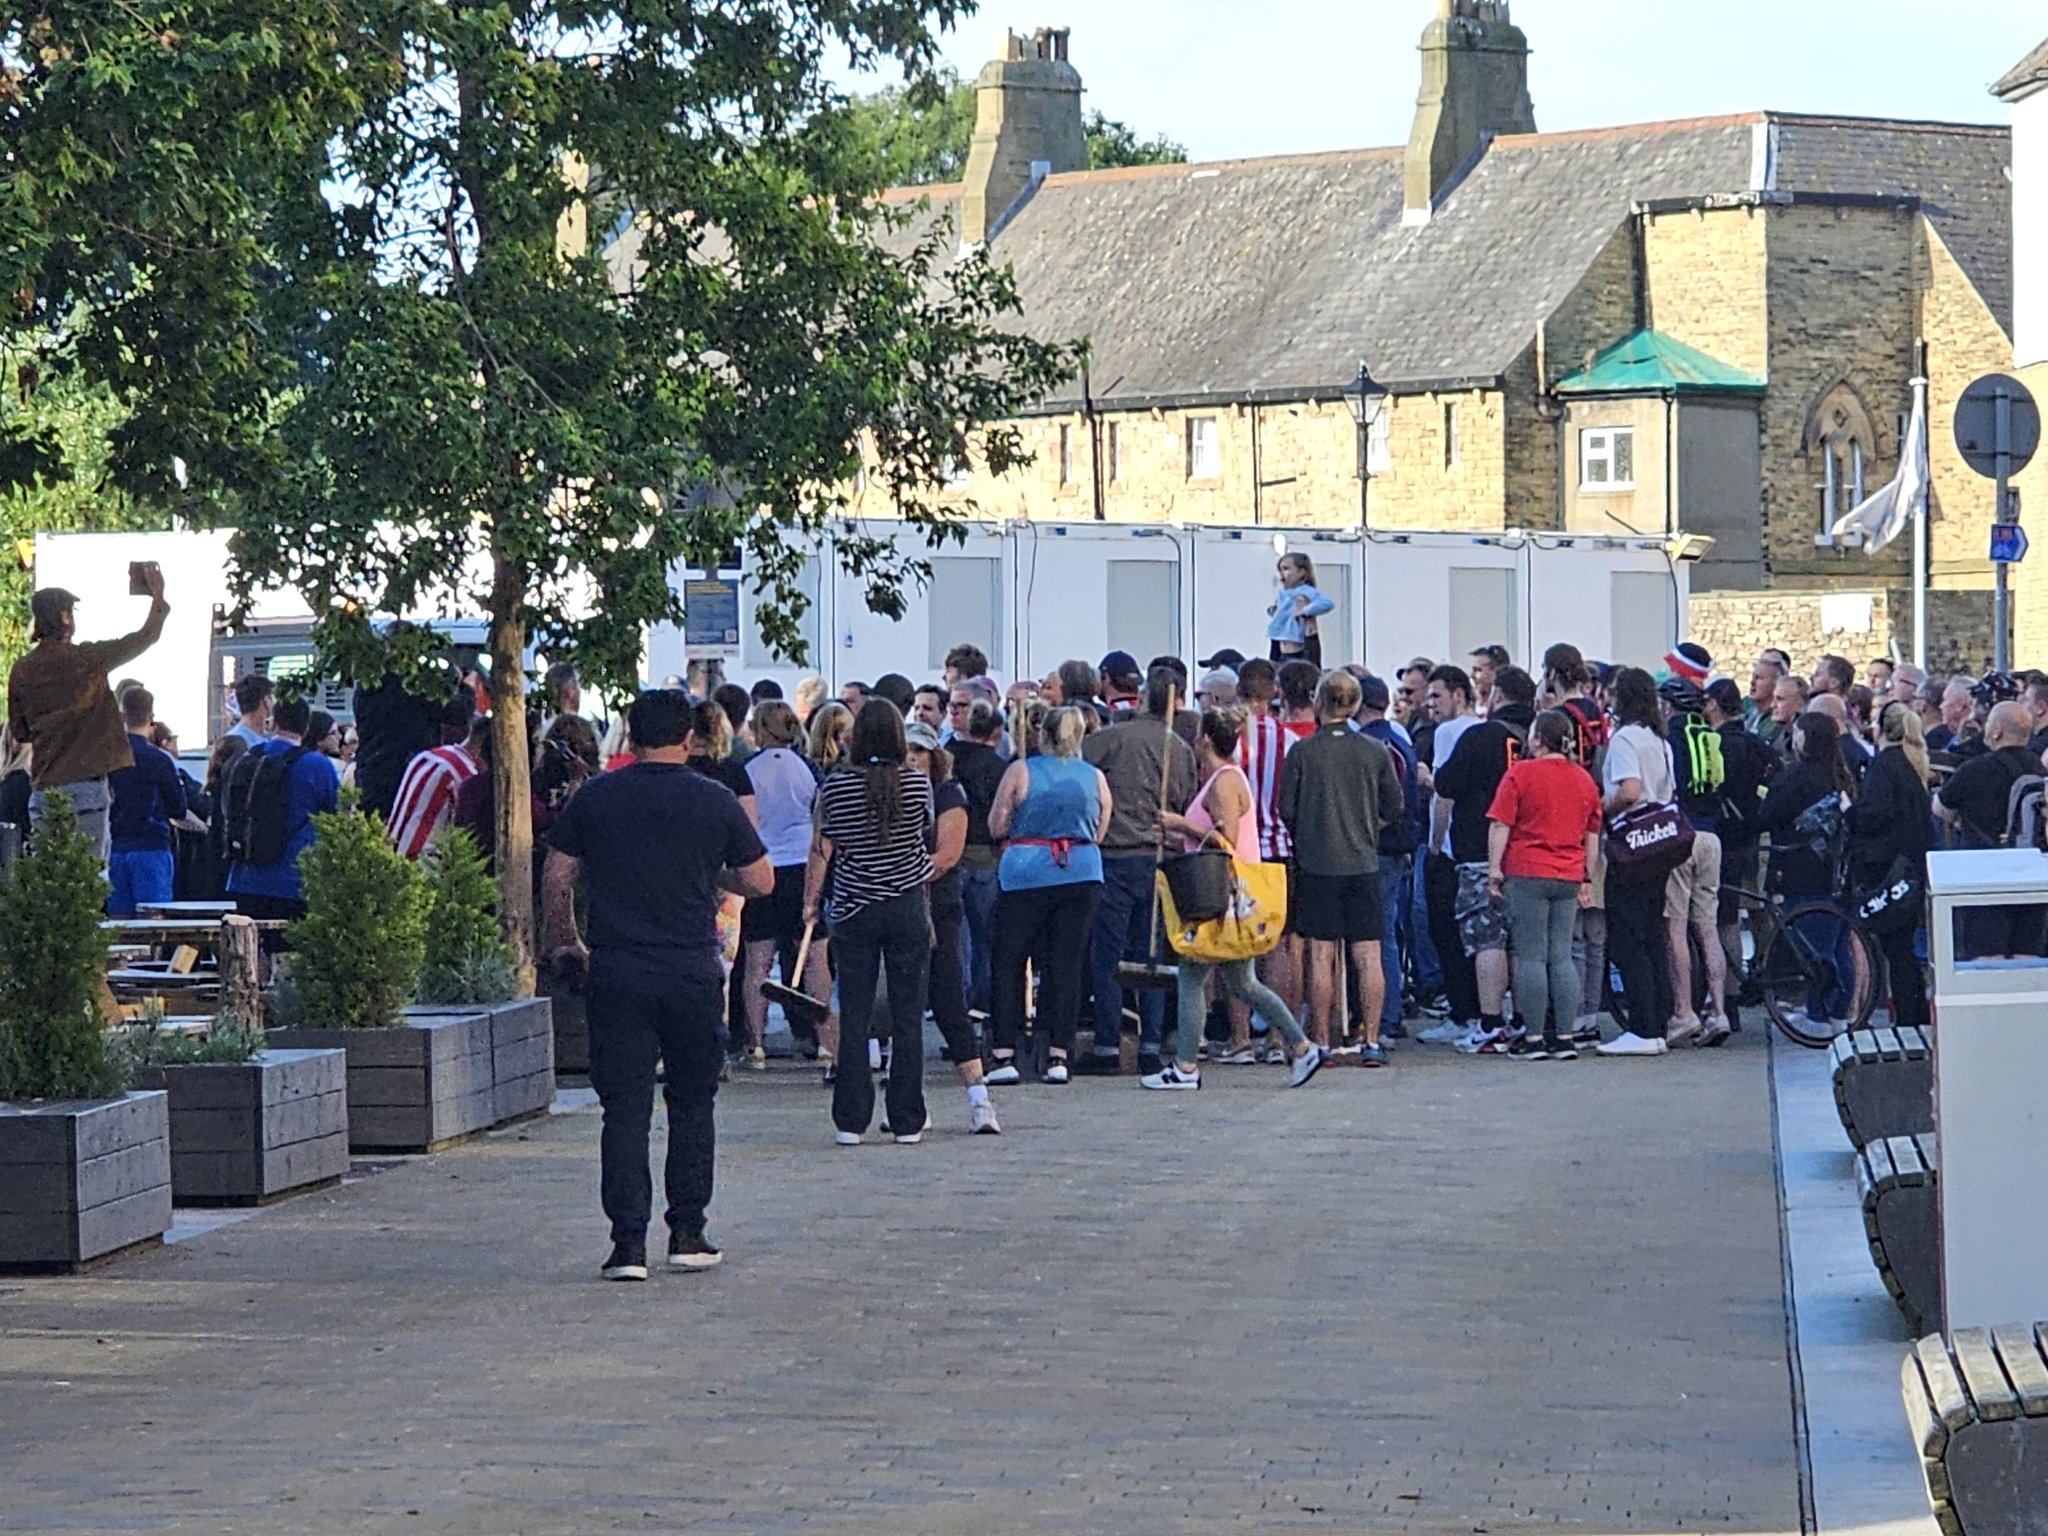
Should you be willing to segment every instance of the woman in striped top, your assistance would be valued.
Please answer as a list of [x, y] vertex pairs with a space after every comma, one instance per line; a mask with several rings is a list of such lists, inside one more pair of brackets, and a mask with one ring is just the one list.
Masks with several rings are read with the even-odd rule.
[[[833, 1116], [839, 1145], [859, 1145], [874, 1113], [871, 1074], [858, 1068], [861, 1043], [870, 1037], [879, 969], [887, 964], [892, 1047], [885, 1117], [899, 1143], [916, 1143], [927, 1121], [923, 1092], [923, 1019], [932, 935], [926, 888], [931, 864], [927, 838], [935, 819], [932, 781], [908, 768], [903, 718], [893, 705], [877, 698], [864, 705], [855, 720], [846, 758], [819, 786], [805, 890], [805, 917], [827, 919], [839, 972], [841, 1041], [849, 1069], [834, 1074]], [[829, 868], [830, 897], [824, 897]]]

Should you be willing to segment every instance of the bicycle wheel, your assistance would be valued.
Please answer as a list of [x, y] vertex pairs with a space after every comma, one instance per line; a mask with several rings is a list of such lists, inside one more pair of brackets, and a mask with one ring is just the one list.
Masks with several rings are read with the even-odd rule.
[[1785, 911], [1755, 964], [1768, 1016], [1789, 1039], [1809, 1048], [1824, 1049], [1840, 1034], [1866, 1025], [1882, 990], [1883, 960], [1871, 936], [1855, 926], [1841, 908], [1824, 900], [1798, 904]]

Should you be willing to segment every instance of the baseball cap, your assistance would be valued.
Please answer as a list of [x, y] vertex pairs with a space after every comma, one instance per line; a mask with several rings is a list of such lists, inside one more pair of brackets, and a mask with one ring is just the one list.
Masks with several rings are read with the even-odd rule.
[[1141, 676], [1141, 670], [1135, 657], [1126, 651], [1117, 650], [1107, 653], [1102, 658], [1097, 668], [1098, 674], [1104, 677], [1118, 677]]
[[62, 588], [50, 587], [36, 590], [31, 597], [31, 612], [34, 625], [39, 632], [54, 632], [61, 616], [73, 609], [78, 600], [74, 594]]
[[1361, 707], [1382, 712], [1390, 707], [1391, 696], [1388, 684], [1381, 678], [1368, 672], [1360, 679], [1361, 697]]
[[914, 721], [907, 725], [905, 731], [906, 742], [909, 747], [930, 751], [937, 750], [940, 744], [937, 733], [927, 724], [921, 721]]
[[1218, 651], [1210, 657], [1199, 660], [1198, 665], [1205, 670], [1222, 668], [1234, 670], [1242, 665], [1246, 658], [1243, 653], [1233, 648], [1225, 648]]

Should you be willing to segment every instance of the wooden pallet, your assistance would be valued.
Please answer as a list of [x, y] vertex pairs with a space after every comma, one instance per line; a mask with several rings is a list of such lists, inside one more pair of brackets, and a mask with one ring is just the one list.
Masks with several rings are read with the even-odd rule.
[[1959, 1330], [1950, 1338], [1937, 1334], [1920, 1339], [1902, 1363], [1902, 1392], [1907, 1419], [1916, 1444], [1934, 1517], [1946, 1536], [2037, 1536], [2048, 1529], [2048, 1323]]
[[1938, 1166], [1933, 1134], [1875, 1139], [1859, 1153], [1858, 1171], [1864, 1223], [1871, 1255], [1888, 1290], [1915, 1332], [1936, 1326], [1941, 1315], [1939, 1251]]
[[1830, 1049], [1833, 1072], [1833, 1086], [1838, 1115], [1853, 1145], [1860, 1150], [1871, 1141], [1893, 1136], [1910, 1136], [1933, 1131], [1931, 1038], [1917, 1027], [1858, 1030], [1836, 1038]]

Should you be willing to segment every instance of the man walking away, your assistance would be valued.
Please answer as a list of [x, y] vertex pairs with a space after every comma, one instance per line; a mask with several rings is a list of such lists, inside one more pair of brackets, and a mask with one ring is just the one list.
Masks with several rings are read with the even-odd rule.
[[174, 862], [172, 824], [184, 818], [187, 806], [184, 784], [174, 760], [150, 741], [154, 701], [148, 689], [132, 686], [120, 700], [134, 761], [110, 775], [110, 917], [132, 917], [141, 905], [168, 902], [174, 898]]
[[[1161, 811], [1184, 809], [1195, 792], [1194, 754], [1172, 729], [1170, 715], [1176, 683], [1173, 672], [1156, 668], [1146, 683], [1143, 713], [1124, 711], [1110, 725], [1086, 737], [1081, 756], [1103, 773], [1111, 791], [1112, 815], [1102, 846], [1104, 882], [1093, 925], [1091, 954], [1095, 1039], [1093, 1053], [1075, 1061], [1074, 1072], [1113, 1075], [1119, 1068], [1123, 991], [1116, 974], [1123, 960], [1156, 961], [1152, 917], [1153, 890], [1161, 835]], [[1141, 1076], [1161, 1071], [1165, 1012], [1163, 991], [1148, 987], [1138, 991]], [[1161, 802], [1162, 776], [1166, 785], [1166, 803]]]
[[1404, 815], [1400, 785], [1386, 747], [1351, 727], [1361, 698], [1358, 681], [1340, 670], [1323, 678], [1315, 702], [1321, 725], [1288, 753], [1282, 773], [1279, 809], [1292, 837], [1296, 875], [1294, 901], [1295, 928], [1308, 943], [1308, 987], [1314, 1044], [1329, 1046], [1332, 1014], [1342, 996], [1346, 958], [1357, 974], [1366, 1038], [1359, 1057], [1363, 1066], [1387, 1065], [1379, 1033], [1385, 993], [1379, 944], [1384, 930], [1379, 877], [1379, 840], [1382, 828]]
[[48, 792], [60, 789], [68, 798], [82, 831], [102, 861], [109, 855], [109, 775], [133, 761], [128, 735], [106, 674], [141, 655], [158, 641], [168, 611], [160, 568], [148, 562], [141, 572], [152, 606], [141, 629], [112, 641], [78, 643], [73, 640], [75, 596], [60, 588], [36, 590], [31, 599], [33, 648], [15, 663], [9, 675], [7, 723], [15, 742], [33, 745], [32, 793], [29, 806], [31, 828], [41, 820]]
[[231, 864], [226, 890], [244, 914], [257, 919], [295, 919], [304, 915], [305, 905], [297, 859], [316, 839], [311, 816], [336, 810], [339, 780], [327, 762], [301, 744], [312, 713], [306, 700], [289, 698], [277, 702], [273, 711], [273, 734], [258, 746], [248, 749], [234, 762], [224, 786], [221, 813], [226, 819], [226, 846]]
[[[669, 1120], [665, 1178], [670, 1268], [686, 1270], [713, 1268], [723, 1257], [704, 1232], [715, 1164], [714, 1104], [723, 1055], [719, 1032], [725, 1003], [715, 919], [721, 890], [756, 899], [771, 894], [775, 874], [765, 849], [732, 792], [688, 766], [694, 711], [680, 689], [641, 693], [628, 715], [637, 759], [628, 769], [594, 778], [568, 801], [549, 833], [543, 904], [552, 953], [588, 965], [591, 1080], [602, 1104], [601, 1196], [614, 1244], [601, 1270], [608, 1280], [645, 1280], [653, 1192], [648, 1156], [657, 1060], [665, 1065], [664, 1095]], [[588, 946], [575, 934], [574, 903], [579, 876], [588, 900]]]

